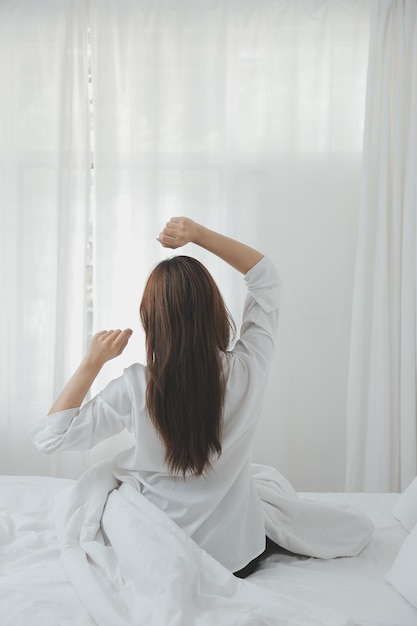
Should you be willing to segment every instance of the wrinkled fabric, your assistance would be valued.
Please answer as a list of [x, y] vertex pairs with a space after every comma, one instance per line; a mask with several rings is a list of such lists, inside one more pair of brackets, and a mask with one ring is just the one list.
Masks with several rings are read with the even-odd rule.
[[[335, 612], [286, 597], [277, 592], [269, 593], [233, 576], [229, 571], [202, 549], [164, 513], [127, 483], [120, 484], [113, 474], [111, 464], [103, 463], [91, 468], [71, 487], [57, 496], [54, 507], [57, 532], [61, 545], [63, 562], [69, 578], [79, 598], [98, 624], [105, 626], [121, 625], [207, 626], [215, 624], [247, 626], [266, 625], [277, 626], [325, 624], [347, 626], [351, 624], [348, 618]], [[302, 500], [279, 472], [267, 466], [253, 465], [254, 481], [261, 495], [269, 498], [262, 502], [268, 533], [275, 540], [279, 537], [282, 546], [291, 549], [304, 547], [308, 553], [324, 554], [327, 559], [330, 553], [356, 553], [370, 537], [372, 525], [363, 514], [346, 509]], [[341, 536], [349, 532], [354, 538], [347, 544]], [[312, 519], [317, 525], [316, 530], [309, 528]]]

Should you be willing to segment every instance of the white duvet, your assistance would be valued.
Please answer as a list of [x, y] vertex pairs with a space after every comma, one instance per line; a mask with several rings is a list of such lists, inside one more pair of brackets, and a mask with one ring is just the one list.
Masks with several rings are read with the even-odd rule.
[[[203, 612], [205, 623], [247, 624], [253, 618], [253, 624], [354, 624], [358, 626], [417, 626], [417, 610], [386, 581], [385, 577], [407, 536], [407, 531], [392, 514], [400, 494], [369, 494], [323, 493], [318, 494], [302, 494], [299, 504], [302, 508], [307, 500], [331, 505], [353, 505], [373, 521], [375, 528], [369, 543], [357, 557], [329, 559], [304, 557], [282, 552], [269, 557], [247, 581], [237, 581], [239, 588], [250, 589], [250, 598], [239, 605], [234, 602], [241, 592], [229, 597], [227, 610], [214, 592]], [[73, 488], [64, 495], [64, 489], [77, 484], [70, 480], [46, 477], [0, 476], [0, 625], [6, 626], [92, 626], [97, 623], [80, 599], [66, 572], [55, 525], [54, 502], [62, 502], [68, 514], [76, 500]], [[98, 532], [97, 551], [103, 550], [104, 564], [117, 575], [114, 580], [100, 580], [97, 570], [98, 596], [91, 592], [91, 587], [82, 588], [82, 567], [74, 573], [79, 576], [78, 587], [88, 606], [99, 603], [103, 596], [102, 582], [109, 586], [118, 614], [122, 609], [117, 590], [127, 582], [112, 559], [115, 549], [100, 548], [101, 538]], [[166, 598], [172, 597], [168, 590], [161, 593], [152, 609], [158, 611], [161, 604], [169, 615], [168, 619], [186, 620], [190, 610], [179, 597], [174, 599], [171, 616]], [[258, 468], [257, 486], [267, 501], [277, 494], [274, 483], [278, 475], [272, 468]], [[296, 508], [292, 507], [293, 490], [281, 476], [278, 482], [281, 486], [281, 524], [291, 508], [294, 522]], [[64, 508], [60, 512], [61, 520], [83, 521], [88, 506], [77, 486], [80, 505], [80, 514], [73, 508], [73, 516], [64, 515]], [[138, 596], [138, 603], [143, 597], [146, 586], [158, 572], [142, 569], [144, 585]], [[73, 545], [73, 556], [85, 561], [87, 557], [82, 545], [76, 539]], [[202, 597], [198, 588], [189, 608], [195, 609]], [[142, 568], [149, 567], [153, 562], [152, 552], [146, 565], [142, 560]], [[224, 571], [220, 567], [219, 579], [214, 582], [221, 586]], [[332, 536], [332, 528], [323, 527], [323, 532]], [[96, 570], [99, 562], [90, 561], [91, 569]], [[257, 613], [257, 606], [263, 607], [262, 618]], [[273, 613], [271, 619], [265, 616], [265, 609]], [[74, 534], [62, 535], [70, 542]], [[266, 505], [266, 514], [275, 510]], [[178, 611], [183, 611], [183, 618], [177, 618]]]
[[[88, 470], [80, 479], [58, 494], [36, 520], [36, 511], [9, 516], [5, 511], [1, 517], [1, 564], [5, 565], [7, 579], [0, 580], [0, 593], [5, 594], [0, 606], [0, 623], [5, 626], [76, 624], [97, 624], [104, 626], [207, 626], [316, 625], [347, 626], [352, 623], [346, 615], [274, 590], [270, 591], [235, 577], [194, 543], [164, 514], [128, 484], [119, 485], [113, 477], [110, 464], [100, 464]], [[290, 485], [275, 469], [253, 465], [255, 482], [265, 507], [267, 533], [277, 542], [293, 551], [329, 558], [338, 554], [357, 554], [369, 540], [373, 527], [365, 516], [351, 508], [312, 502], [299, 498]], [[38, 601], [30, 603], [31, 615], [24, 614], [26, 593], [35, 594]], [[50, 559], [45, 560], [45, 550], [50, 550]]]

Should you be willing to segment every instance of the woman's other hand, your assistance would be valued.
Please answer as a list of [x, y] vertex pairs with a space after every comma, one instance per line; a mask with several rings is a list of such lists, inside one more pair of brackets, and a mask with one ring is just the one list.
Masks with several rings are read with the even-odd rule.
[[101, 366], [106, 362], [120, 355], [124, 350], [133, 332], [131, 329], [102, 331], [95, 334], [92, 339], [85, 358], [86, 360], [99, 366]]
[[118, 356], [123, 352], [133, 331], [130, 329], [121, 330], [101, 331], [94, 335], [86, 354], [80, 365], [66, 385], [51, 408], [48, 414], [51, 414], [71, 408], [76, 408], [80, 406], [92, 384], [105, 362]]

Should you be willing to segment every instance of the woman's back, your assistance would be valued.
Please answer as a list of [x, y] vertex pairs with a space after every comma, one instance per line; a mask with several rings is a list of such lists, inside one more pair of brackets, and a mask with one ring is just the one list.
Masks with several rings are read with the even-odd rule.
[[[210, 359], [201, 358], [202, 371], [198, 370], [203, 342], [195, 353], [190, 377], [201, 387], [196, 395], [182, 366], [175, 371], [175, 353], [166, 343], [167, 330], [156, 322], [155, 306], [147, 306], [142, 318], [147, 336], [148, 364], [134, 364], [90, 401], [80, 406], [92, 382], [104, 363], [122, 352], [132, 331], [103, 331], [94, 336], [84, 360], [55, 402], [48, 415], [31, 429], [35, 445], [45, 453], [59, 449], [86, 449], [126, 428], [136, 435], [136, 445], [114, 458], [114, 473], [120, 480], [135, 485], [147, 498], [164, 511], [202, 547], [232, 571], [238, 570], [263, 551], [265, 544], [264, 516], [253, 485], [250, 468], [252, 442], [273, 353], [279, 306], [279, 278], [271, 261], [252, 248], [207, 229], [185, 218], [173, 218], [161, 232], [160, 241], [164, 247], [176, 248], [191, 242], [209, 250], [244, 274], [248, 289], [239, 339], [232, 350], [226, 351], [226, 335], [214, 324], [216, 338], [205, 344], [215, 348], [214, 373], [207, 369]], [[210, 403], [211, 379], [220, 383], [212, 388], [215, 402]], [[181, 340], [187, 344], [187, 321]], [[213, 305], [210, 298], [203, 301], [206, 309]], [[189, 345], [182, 355], [191, 354]], [[203, 398], [212, 407], [208, 411]], [[169, 368], [164, 371], [164, 365], [169, 362]], [[160, 293], [154, 290], [153, 299]], [[175, 333], [175, 326], [168, 332]]]
[[[132, 397], [132, 406], [137, 407], [132, 419], [131, 430], [136, 433], [136, 446], [115, 459], [115, 475], [125, 481], [129, 477], [147, 498], [164, 511], [203, 548], [232, 571], [237, 571], [263, 550], [265, 537], [264, 518], [258, 496], [253, 487], [250, 468], [252, 441], [268, 376], [269, 365], [273, 352], [279, 305], [279, 280], [274, 267], [268, 258], [264, 258], [246, 276], [249, 292], [245, 305], [240, 336], [233, 350], [222, 354], [222, 363], [225, 379], [225, 388], [221, 443], [222, 451], [220, 457], [214, 452], [210, 455], [211, 467], [204, 476], [195, 476], [190, 469], [183, 474], [173, 475], [165, 462], [165, 446], [150, 422], [146, 405], [143, 401], [147, 376], [146, 367], [137, 364], [125, 371], [126, 384]], [[199, 415], [194, 415], [195, 423], [199, 424]]]

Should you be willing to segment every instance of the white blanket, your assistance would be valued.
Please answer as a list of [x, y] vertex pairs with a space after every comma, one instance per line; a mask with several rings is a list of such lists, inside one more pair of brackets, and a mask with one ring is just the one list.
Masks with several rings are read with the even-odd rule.
[[327, 559], [345, 556], [357, 556], [369, 542], [374, 527], [371, 521], [357, 509], [348, 505], [336, 505], [323, 502], [316, 502], [300, 497], [285, 477], [274, 467], [252, 464], [252, 474], [264, 509], [266, 534], [280, 546], [297, 554]]
[[[102, 463], [91, 468], [71, 487], [57, 496], [55, 503], [55, 524], [61, 544], [63, 562], [71, 583], [85, 607], [100, 626], [238, 626], [313, 626], [317, 624], [333, 626], [348, 626], [353, 623], [344, 615], [255, 587], [249, 580], [239, 580], [194, 543], [181, 529], [130, 485], [118, 483], [112, 475], [111, 464]], [[352, 509], [305, 501], [299, 498], [288, 482], [273, 468], [254, 465], [253, 472], [255, 481], [265, 508], [267, 534], [283, 547], [292, 551], [325, 558], [357, 554], [368, 541], [372, 532], [372, 524], [360, 513]]]

